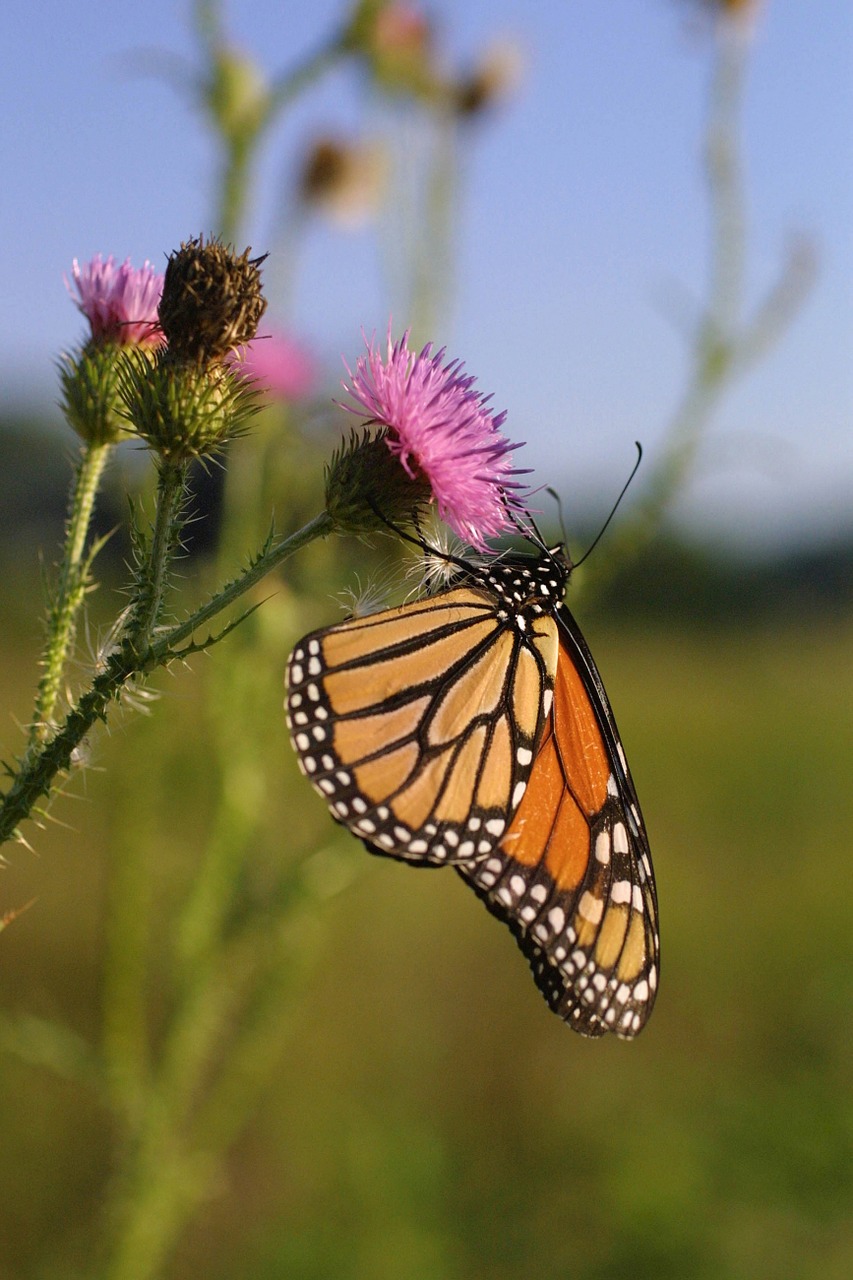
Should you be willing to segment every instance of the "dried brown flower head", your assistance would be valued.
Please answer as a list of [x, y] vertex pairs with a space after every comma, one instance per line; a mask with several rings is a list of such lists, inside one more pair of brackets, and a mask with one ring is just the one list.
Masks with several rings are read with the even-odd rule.
[[267, 304], [261, 290], [260, 266], [266, 255], [251, 260], [248, 248], [238, 257], [230, 247], [213, 238], [205, 243], [203, 235], [183, 243], [168, 259], [159, 311], [159, 322], [168, 342], [170, 359], [200, 363], [223, 359], [230, 350], [253, 339]]

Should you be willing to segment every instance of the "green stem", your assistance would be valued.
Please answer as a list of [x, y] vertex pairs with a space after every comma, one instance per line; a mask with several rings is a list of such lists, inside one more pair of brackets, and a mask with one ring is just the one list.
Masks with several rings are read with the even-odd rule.
[[[155, 641], [151, 637], [161, 603], [165, 577], [165, 563], [161, 574], [154, 573], [160, 584], [133, 614], [118, 648], [107, 659], [103, 669], [67, 716], [62, 726], [31, 758], [25, 759], [0, 803], [0, 844], [14, 837], [21, 822], [28, 818], [41, 798], [50, 793], [57, 775], [69, 769], [75, 751], [97, 720], [106, 720], [108, 708], [132, 678], [146, 674], [177, 657], [175, 646], [188, 639], [196, 630], [234, 602], [286, 558], [318, 537], [327, 536], [333, 529], [333, 519], [324, 511], [296, 533], [269, 548], [248, 569], [181, 624], [161, 632]], [[159, 511], [150, 560], [164, 555], [167, 544], [165, 525], [161, 527]]]
[[745, 204], [741, 158], [739, 152], [739, 127], [745, 66], [745, 47], [731, 32], [722, 31], [711, 91], [709, 118], [705, 142], [705, 166], [711, 211], [713, 246], [711, 256], [708, 317], [715, 331], [716, 341], [732, 341], [741, 319], [745, 251], [746, 247]]
[[225, 243], [236, 244], [239, 229], [242, 222], [249, 193], [249, 176], [250, 162], [255, 150], [256, 135], [251, 139], [244, 139], [228, 145], [224, 159], [220, 191], [220, 204], [217, 215], [217, 230], [220, 237]]
[[295, 552], [316, 539], [330, 535], [334, 527], [332, 517], [324, 510], [300, 530], [272, 546], [236, 579], [225, 587], [194, 613], [183, 623], [170, 629], [151, 645], [149, 665], [153, 667], [168, 662], [174, 655], [175, 646], [185, 641], [197, 630], [225, 609], [258, 583], [274, 568]]
[[739, 340], [746, 241], [743, 186], [739, 143], [744, 51], [742, 45], [722, 32], [717, 52], [704, 148], [711, 223], [710, 283], [703, 330], [697, 340], [692, 377], [668, 431], [669, 448], [650, 487], [642, 515], [648, 534], [658, 527], [692, 469], [704, 428], [732, 374]]
[[138, 593], [126, 629], [126, 638], [140, 654], [147, 652], [162, 612], [171, 560], [179, 540], [181, 510], [186, 496], [187, 464], [162, 461], [159, 470], [156, 512], [150, 549], [143, 569], [138, 576]]
[[149, 852], [157, 844], [154, 829], [154, 804], [138, 805], [138, 782], [150, 758], [151, 738], [142, 725], [142, 732], [134, 737], [127, 768], [119, 770], [115, 782], [118, 813], [133, 814], [133, 821], [119, 823], [108, 865], [107, 906], [104, 915], [104, 958], [102, 986], [102, 1052], [106, 1086], [112, 1109], [117, 1143], [123, 1152], [131, 1149], [139, 1136], [151, 1081], [151, 1053], [149, 1045], [148, 962], [153, 891], [152, 882], [157, 873]]
[[287, 106], [308, 86], [352, 51], [351, 33], [347, 29], [337, 33], [323, 44], [298, 67], [280, 77], [271, 88], [269, 108], [264, 120], [264, 125], [271, 123], [276, 113]]
[[86, 592], [87, 574], [91, 558], [84, 555], [95, 499], [103, 469], [112, 446], [106, 443], [83, 445], [73, 482], [64, 554], [54, 601], [50, 609], [48, 639], [43, 659], [44, 671], [38, 687], [29, 741], [29, 753], [33, 752], [50, 734], [64, 671], [74, 643], [77, 616]]
[[187, 991], [174, 1012], [139, 1127], [138, 1135], [125, 1163], [123, 1181], [116, 1188], [112, 1209], [117, 1243], [106, 1280], [145, 1280], [161, 1274], [164, 1259], [170, 1254], [185, 1223], [203, 1199], [218, 1171], [220, 1152], [193, 1138], [192, 1115], [203, 1092], [202, 1085], [227, 1028], [232, 1024], [256, 969], [256, 946], [232, 947]]

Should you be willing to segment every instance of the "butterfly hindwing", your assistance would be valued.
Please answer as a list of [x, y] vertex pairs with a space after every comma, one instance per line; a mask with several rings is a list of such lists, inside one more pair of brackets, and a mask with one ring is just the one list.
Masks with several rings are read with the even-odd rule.
[[591, 655], [571, 615], [564, 607], [558, 614], [560, 646], [553, 703], [524, 796], [503, 839], [488, 858], [458, 869], [491, 912], [511, 928], [550, 1007], [583, 1035], [597, 1036], [611, 1030], [628, 1039], [642, 1028], [653, 1006], [658, 980], [658, 932], [655, 887], [643, 821], [610, 706]]

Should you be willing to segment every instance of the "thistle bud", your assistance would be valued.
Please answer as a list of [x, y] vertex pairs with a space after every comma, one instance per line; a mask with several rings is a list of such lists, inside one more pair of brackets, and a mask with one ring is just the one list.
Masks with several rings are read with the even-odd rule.
[[456, 109], [460, 116], [469, 117], [477, 116], [505, 101], [519, 87], [523, 74], [523, 61], [521, 53], [516, 45], [508, 41], [502, 41], [494, 44], [486, 50], [480, 60], [469, 73], [458, 81], [453, 95]]
[[61, 392], [60, 403], [67, 422], [84, 441], [94, 446], [115, 443], [127, 428], [118, 391], [119, 372], [125, 349], [112, 345], [100, 346], [90, 343], [77, 354], [64, 354], [59, 358], [58, 365]]
[[170, 351], [162, 349], [153, 353], [140, 350], [127, 353], [122, 366], [119, 389], [125, 408], [125, 416], [135, 433], [166, 461], [178, 463], [215, 454], [229, 440], [245, 432], [249, 420], [260, 408], [252, 385], [241, 379], [224, 363], [213, 361], [206, 365], [185, 361], [176, 361]]
[[267, 84], [259, 68], [249, 58], [233, 49], [217, 48], [213, 53], [211, 76], [207, 84], [207, 104], [220, 132], [234, 144], [256, 136], [270, 111], [270, 96]]

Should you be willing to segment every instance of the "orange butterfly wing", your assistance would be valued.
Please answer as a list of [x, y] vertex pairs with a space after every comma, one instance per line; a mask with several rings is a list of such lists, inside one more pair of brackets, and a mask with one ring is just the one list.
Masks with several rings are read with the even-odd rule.
[[495, 592], [476, 585], [456, 587], [419, 601], [362, 618], [352, 619], [306, 636], [295, 649], [289, 662], [287, 710], [293, 744], [302, 770], [327, 803], [334, 818], [379, 853], [417, 863], [452, 864], [493, 851], [527, 782], [544, 719], [544, 698], [550, 694], [558, 653], [558, 628], [553, 615], [540, 609], [522, 630]]
[[580, 1033], [594, 1037], [611, 1030], [624, 1039], [636, 1036], [651, 1012], [658, 984], [659, 948], [655, 886], [643, 820], [610, 705], [587, 645], [565, 606], [558, 613], [560, 643], [552, 708], [535, 756], [527, 789], [504, 837], [490, 857], [456, 868], [492, 912], [509, 926], [530, 963], [536, 981], [551, 1008]]

